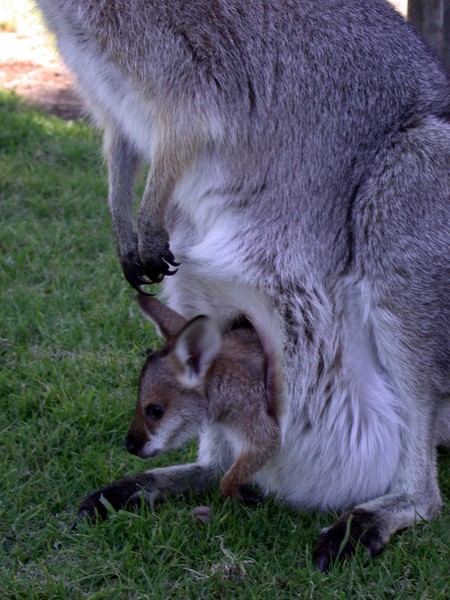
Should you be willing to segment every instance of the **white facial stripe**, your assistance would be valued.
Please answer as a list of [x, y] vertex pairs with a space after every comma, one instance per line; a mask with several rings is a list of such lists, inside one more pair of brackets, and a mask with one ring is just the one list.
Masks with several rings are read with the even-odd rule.
[[186, 428], [182, 419], [176, 416], [170, 416], [166, 421], [164, 417], [158, 425], [157, 429], [154, 434], [149, 434], [146, 444], [143, 447], [141, 453], [144, 456], [150, 456], [177, 447], [185, 440], [185, 435], [181, 441], [180, 435], [177, 435], [177, 431], [183, 432]]

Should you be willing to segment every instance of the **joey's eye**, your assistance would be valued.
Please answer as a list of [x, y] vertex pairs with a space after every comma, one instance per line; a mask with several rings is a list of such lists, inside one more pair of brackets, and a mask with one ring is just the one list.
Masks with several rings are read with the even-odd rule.
[[155, 404], [151, 404], [147, 406], [145, 410], [146, 416], [154, 420], [158, 420], [162, 418], [164, 414], [164, 410], [166, 410], [161, 405]]

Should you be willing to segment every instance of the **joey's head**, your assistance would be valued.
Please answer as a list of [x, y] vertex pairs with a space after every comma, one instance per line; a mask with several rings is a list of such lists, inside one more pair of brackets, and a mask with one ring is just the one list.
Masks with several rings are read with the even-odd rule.
[[208, 402], [205, 390], [210, 367], [218, 355], [222, 345], [222, 337], [217, 325], [209, 318], [202, 316], [197, 317], [189, 322], [153, 297], [139, 296], [138, 301], [144, 315], [152, 321], [166, 342], [161, 349], [148, 356], [141, 373], [139, 385], [139, 391], [135, 414], [126, 439], [126, 449], [142, 458], [147, 458], [167, 450], [178, 447], [199, 435], [208, 420]]

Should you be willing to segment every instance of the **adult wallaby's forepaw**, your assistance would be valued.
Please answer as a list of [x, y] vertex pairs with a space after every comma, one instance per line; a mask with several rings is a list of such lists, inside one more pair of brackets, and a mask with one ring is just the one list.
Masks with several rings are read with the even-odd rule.
[[149, 285], [155, 282], [145, 278], [144, 270], [141, 262], [137, 254], [131, 254], [121, 260], [122, 269], [125, 277], [128, 282], [135, 290], [144, 295], [155, 295], [151, 293], [144, 291], [141, 286], [145, 285]]
[[314, 552], [314, 557], [318, 568], [321, 572], [325, 572], [329, 571], [332, 565], [349, 557], [354, 553], [358, 543], [362, 543], [367, 549], [370, 555], [374, 556], [380, 553], [384, 546], [380, 530], [375, 513], [360, 509], [356, 509], [349, 513], [345, 513], [334, 525], [326, 529], [321, 533], [318, 543]]
[[180, 263], [176, 262], [174, 256], [168, 246], [156, 256], [151, 258], [145, 258], [143, 261], [143, 272], [149, 279], [151, 283], [158, 283], [162, 281], [164, 277], [174, 275], [177, 271], [177, 269], [173, 270], [169, 267], [177, 267]]
[[177, 269], [172, 270], [171, 267], [178, 267], [180, 263], [176, 262], [173, 254], [170, 249], [168, 233], [164, 230], [156, 230], [154, 231], [146, 231], [146, 237], [144, 241], [139, 243], [139, 253], [142, 266], [142, 274], [147, 277], [151, 283], [158, 283], [162, 281], [164, 277], [174, 275], [177, 271]]
[[171, 267], [178, 267], [180, 263], [176, 262], [173, 254], [170, 249], [167, 232], [161, 231], [150, 238], [150, 243], [144, 244], [140, 244], [139, 252], [131, 252], [126, 255], [121, 257], [121, 264], [124, 275], [129, 284], [141, 294], [146, 295], [155, 295], [144, 290], [142, 286], [149, 285], [161, 282], [165, 276], [170, 276], [176, 273], [178, 269], [172, 270]]

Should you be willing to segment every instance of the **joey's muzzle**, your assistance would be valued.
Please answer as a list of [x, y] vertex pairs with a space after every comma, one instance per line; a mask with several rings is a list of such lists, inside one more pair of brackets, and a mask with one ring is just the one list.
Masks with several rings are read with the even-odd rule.
[[129, 431], [126, 437], [125, 444], [125, 446], [127, 451], [132, 454], [137, 455], [140, 449], [141, 445], [134, 435], [130, 432]]

